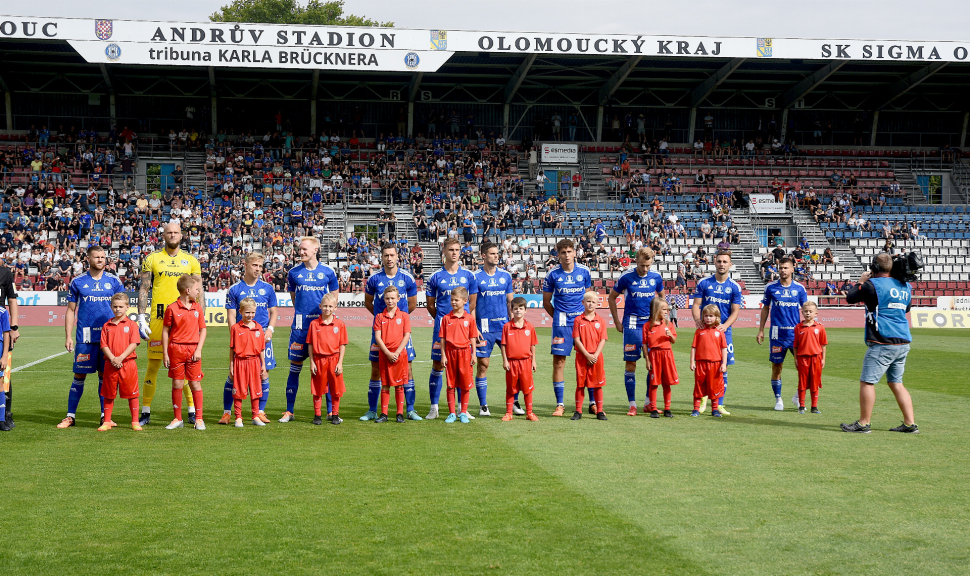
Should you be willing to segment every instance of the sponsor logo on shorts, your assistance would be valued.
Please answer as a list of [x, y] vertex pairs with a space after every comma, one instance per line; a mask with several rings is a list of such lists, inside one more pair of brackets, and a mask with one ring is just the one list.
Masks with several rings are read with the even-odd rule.
[[304, 345], [300, 343], [296, 342], [295, 342], [290, 345], [290, 350], [296, 350], [298, 351], [303, 350]]
[[149, 346], [152, 347], [161, 346], [162, 343], [161, 340], [151, 340]]
[[628, 344], [624, 346], [624, 351], [627, 352], [631, 352], [636, 350], [636, 345], [632, 344]]
[[78, 354], [76, 360], [78, 362], [82, 362], [89, 361], [91, 357], [90, 354]]
[[782, 347], [778, 346], [773, 346], [771, 349], [772, 353], [781, 353], [782, 351]]
[[375, 344], [372, 344], [374, 345], [371, 345], [370, 351], [375, 352], [379, 351], [379, 347]]
[[556, 337], [552, 338], [552, 344], [563, 344], [565, 340], [561, 337]]
[[433, 349], [437, 350], [440, 349], [441, 349], [441, 344], [440, 342], [437, 342], [433, 343]]

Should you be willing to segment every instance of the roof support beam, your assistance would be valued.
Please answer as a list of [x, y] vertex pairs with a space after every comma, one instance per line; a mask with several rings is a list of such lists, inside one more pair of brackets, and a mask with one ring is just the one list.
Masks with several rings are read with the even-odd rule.
[[508, 82], [505, 87], [503, 100], [506, 105], [510, 104], [515, 94], [518, 90], [525, 79], [529, 70], [537, 58], [537, 54], [530, 54], [525, 57], [520, 65]]
[[108, 72], [106, 66], [102, 62], [99, 66], [106, 85], [107, 85], [109, 93], [109, 108], [110, 128], [116, 128], [117, 121], [116, 106], [116, 96], [115, 91], [110, 74]]
[[599, 90], [598, 99], [599, 106], [604, 106], [626, 79], [642, 58], [642, 56], [633, 56], [628, 59], [609, 79]]
[[408, 94], [407, 123], [407, 135], [413, 137], [414, 135], [414, 103], [417, 96], [424, 73], [420, 72], [413, 75], [409, 81]]
[[312, 71], [311, 87], [310, 110], [310, 135], [316, 135], [317, 119], [317, 104], [319, 80], [319, 68]]
[[425, 72], [419, 72], [413, 75], [409, 83], [408, 94], [408, 102], [413, 102], [416, 100], [420, 86], [422, 80]]
[[840, 60], [828, 64], [810, 75], [788, 90], [783, 94], [781, 108], [786, 109], [791, 107], [799, 100], [803, 98], [846, 64], [848, 60]]
[[691, 94], [691, 102], [690, 106], [694, 108], [698, 106], [722, 83], [746, 60], [743, 58], [735, 58], [730, 60], [723, 66], [707, 79], [696, 87]]
[[210, 66], [208, 68], [208, 73], [210, 92], [210, 102], [211, 136], [215, 136], [218, 132], [218, 120], [217, 116], [218, 104], [215, 71], [214, 67]]
[[947, 65], [947, 62], [934, 62], [900, 80], [891, 86], [889, 90], [888, 95], [881, 105], [876, 107], [875, 110], [882, 110], [898, 98], [917, 86]]

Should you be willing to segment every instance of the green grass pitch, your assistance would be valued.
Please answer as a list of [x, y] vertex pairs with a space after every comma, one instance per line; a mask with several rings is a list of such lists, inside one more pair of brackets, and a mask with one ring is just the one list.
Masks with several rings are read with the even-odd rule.
[[[171, 416], [168, 381], [161, 378], [151, 427], [138, 434], [122, 425], [108, 433], [97, 433], [97, 396], [92, 378], [80, 406], [76, 429], [55, 430], [66, 410], [71, 356], [66, 353], [14, 373], [16, 430], [0, 435], [2, 479], [0, 566], [5, 574], [239, 574], [243, 573], [492, 574], [867, 574], [966, 574], [970, 563], [970, 418], [970, 331], [917, 330], [904, 381], [913, 393], [920, 436], [888, 433], [902, 418], [886, 385], [879, 385], [872, 435], [841, 433], [837, 424], [858, 418], [858, 377], [864, 348], [860, 330], [832, 329], [818, 416], [789, 409], [797, 378], [790, 360], [783, 375], [786, 412], [773, 411], [766, 346], [757, 346], [753, 329], [735, 331], [737, 365], [731, 368], [727, 405], [733, 415], [721, 419], [688, 417], [693, 378], [687, 367], [692, 330], [684, 328], [675, 349], [682, 383], [674, 389], [674, 419], [627, 418], [620, 335], [612, 331], [607, 349], [606, 422], [554, 418], [547, 329], [541, 329], [536, 409], [540, 422], [480, 418], [466, 426], [441, 421], [376, 424], [356, 421], [366, 409], [368, 329], [352, 329], [345, 364], [348, 392], [342, 403], [343, 426], [313, 426], [308, 373], [304, 371], [294, 424], [275, 422], [284, 407], [285, 362], [273, 372], [268, 413], [275, 421], [264, 428], [218, 426], [227, 361], [227, 330], [211, 329], [204, 356], [207, 432], [162, 429]], [[25, 328], [13, 364], [19, 367], [63, 350], [62, 328]], [[416, 329], [418, 410], [427, 413], [430, 330]], [[503, 413], [504, 377], [497, 362], [488, 389], [493, 413]], [[571, 403], [573, 368], [567, 364], [567, 409]], [[127, 404], [118, 402], [115, 421], [127, 422]], [[284, 353], [288, 330], [281, 329], [276, 350]], [[637, 396], [642, 406], [644, 373], [641, 366]]]

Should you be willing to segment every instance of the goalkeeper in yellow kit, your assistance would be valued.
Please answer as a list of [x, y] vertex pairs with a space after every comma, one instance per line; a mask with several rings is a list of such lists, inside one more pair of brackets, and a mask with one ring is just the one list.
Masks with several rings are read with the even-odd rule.
[[[149, 342], [148, 355], [148, 364], [142, 389], [141, 412], [139, 422], [143, 427], [150, 422], [151, 405], [156, 389], [157, 377], [163, 361], [162, 338], [163, 320], [165, 309], [179, 298], [177, 282], [180, 277], [186, 274], [201, 275], [201, 266], [196, 258], [180, 249], [182, 234], [180, 223], [173, 222], [165, 225], [163, 232], [164, 248], [149, 255], [143, 262], [139, 292], [138, 315], [138, 324], [141, 337]], [[190, 424], [195, 423], [195, 409], [192, 397], [186, 386], [185, 392], [189, 413], [188, 419]], [[199, 303], [204, 313], [205, 301], [204, 296]], [[151, 292], [151, 305], [149, 311], [149, 288]]]

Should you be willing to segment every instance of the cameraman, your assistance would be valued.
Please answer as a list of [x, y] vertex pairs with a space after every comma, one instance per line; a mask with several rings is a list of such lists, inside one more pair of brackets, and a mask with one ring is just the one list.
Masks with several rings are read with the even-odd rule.
[[906, 316], [911, 304], [911, 292], [909, 284], [890, 276], [893, 266], [893, 256], [884, 252], [874, 258], [870, 271], [864, 273], [857, 284], [848, 290], [847, 303], [852, 304], [863, 302], [866, 308], [865, 340], [868, 348], [864, 358], [860, 384], [860, 418], [853, 424], [840, 424], [844, 432], [869, 433], [872, 413], [876, 395], [875, 386], [886, 374], [888, 386], [895, 396], [903, 415], [903, 424], [890, 430], [895, 432], [920, 433], [915, 421], [911, 397], [902, 382], [906, 358], [910, 349], [911, 336]]

